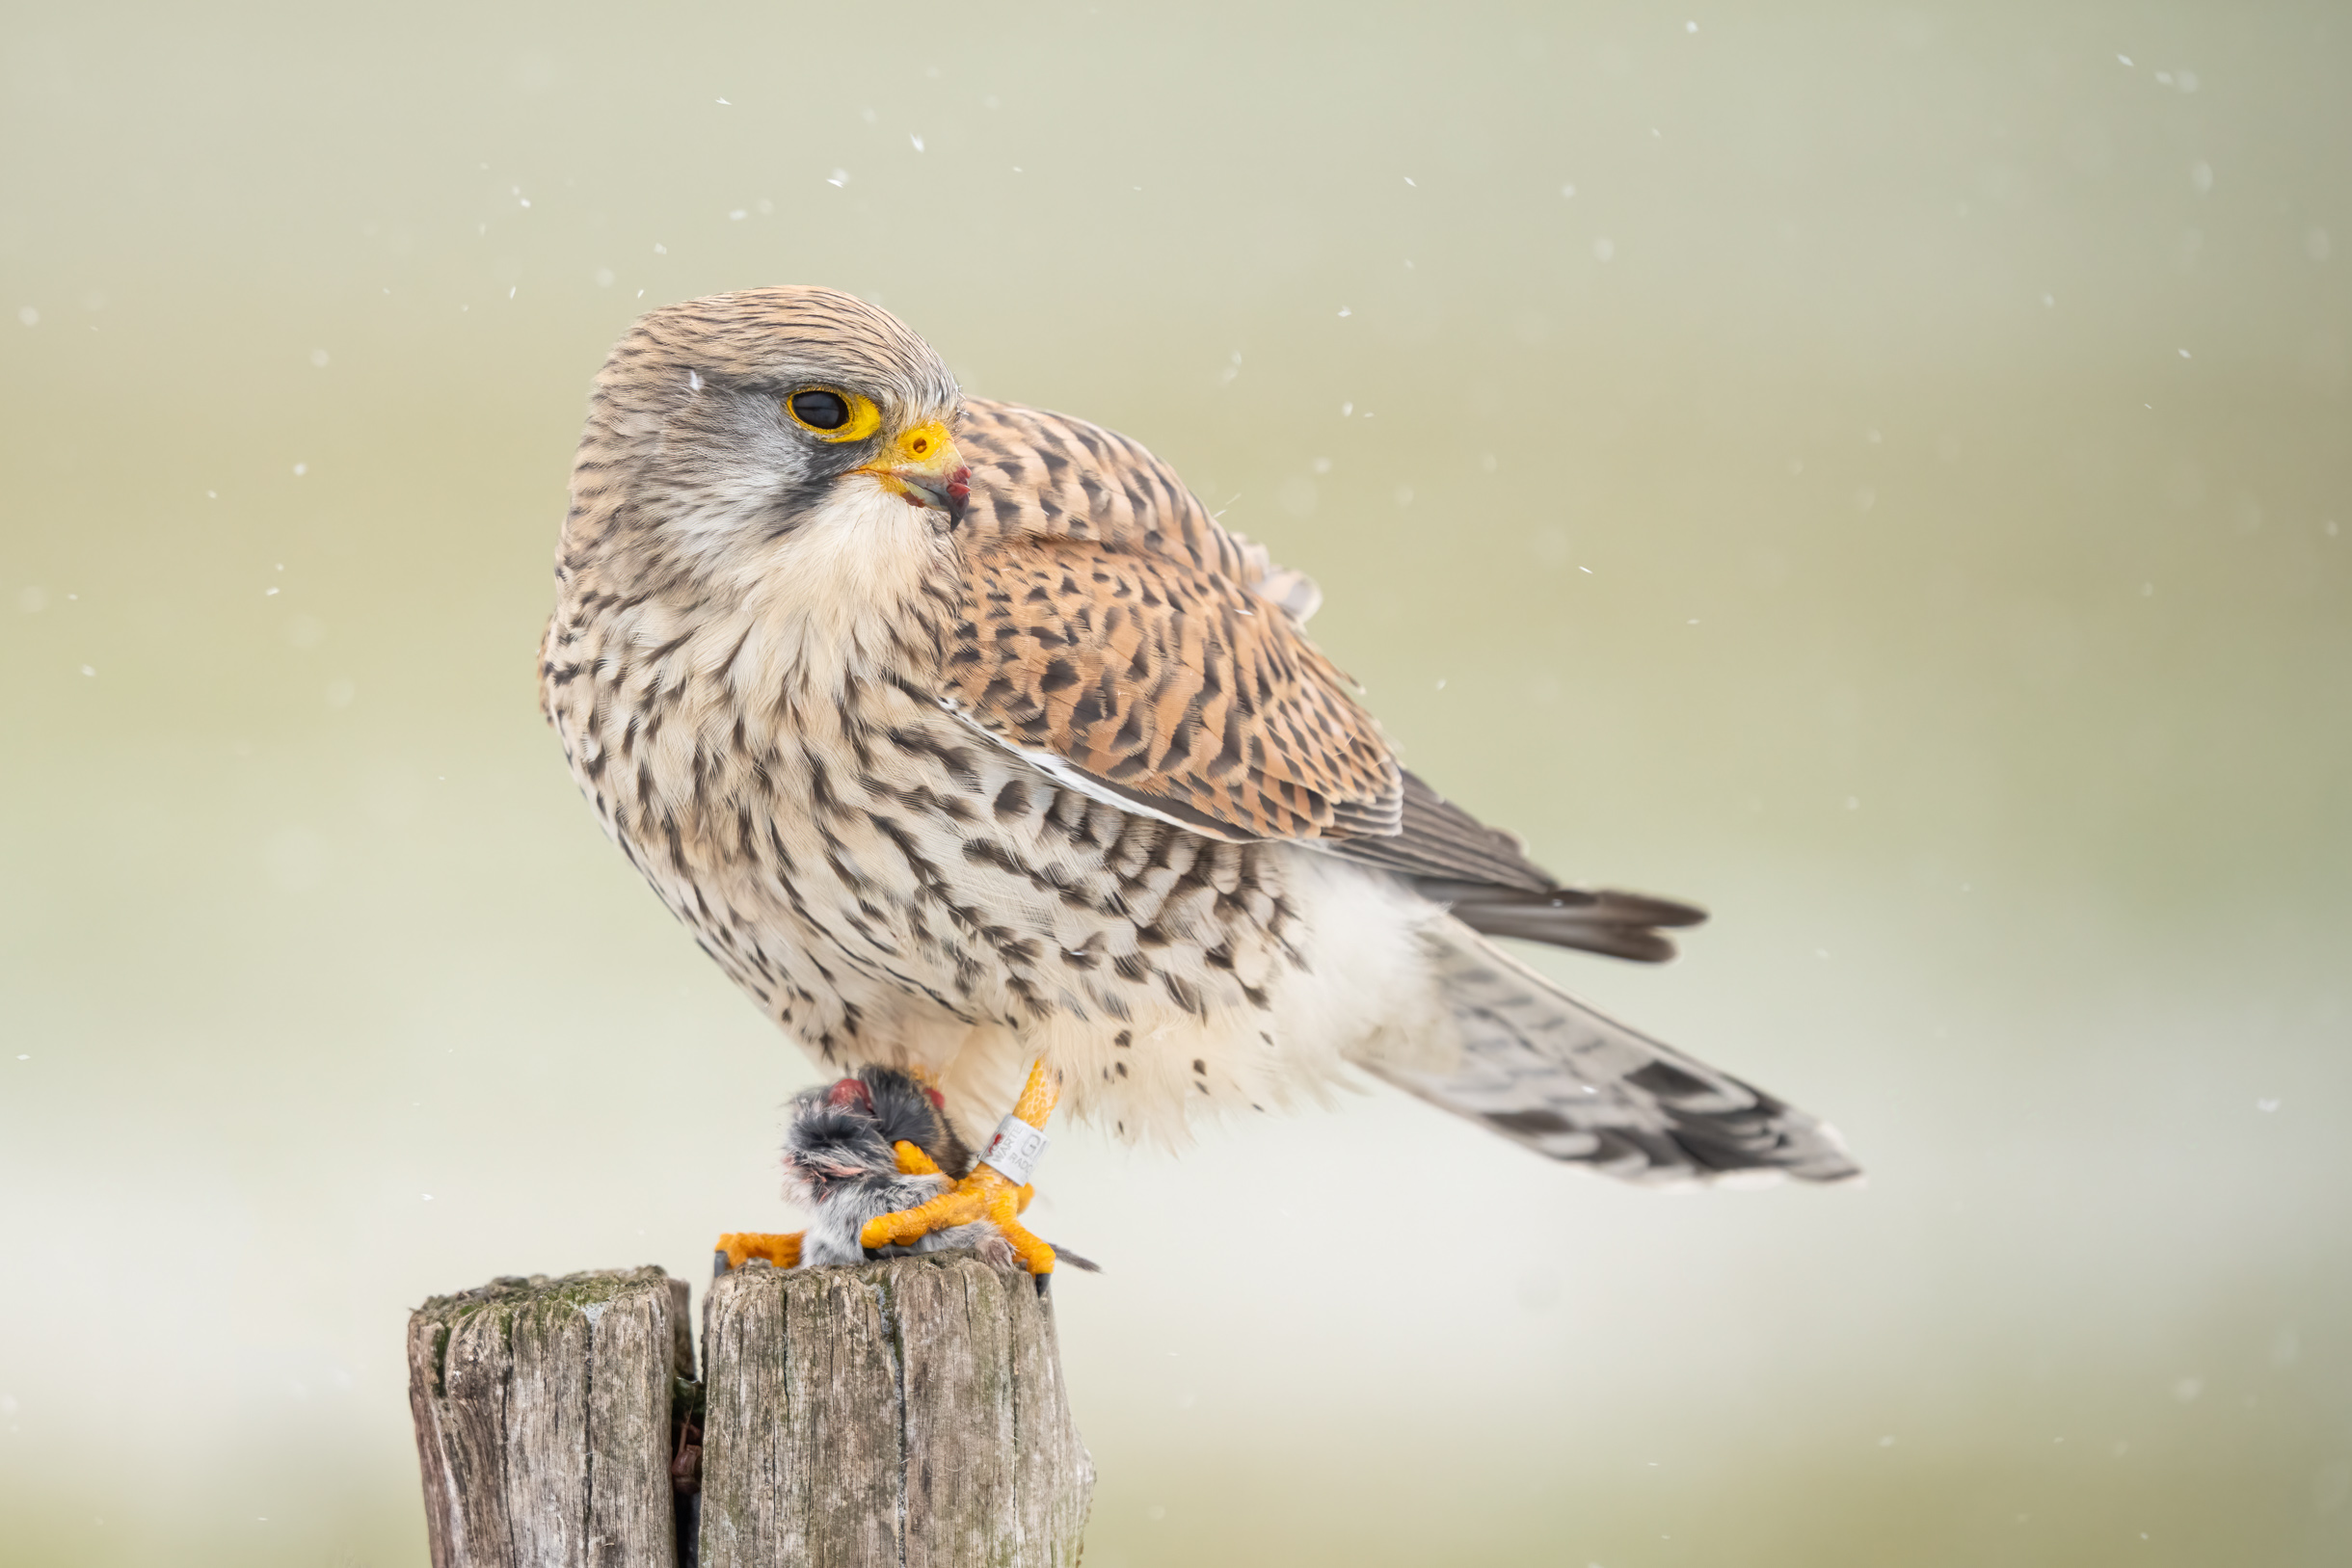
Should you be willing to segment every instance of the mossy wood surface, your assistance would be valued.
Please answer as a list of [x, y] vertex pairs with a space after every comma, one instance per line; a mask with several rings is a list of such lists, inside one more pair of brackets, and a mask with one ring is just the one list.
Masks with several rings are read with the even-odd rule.
[[946, 1253], [850, 1267], [778, 1270], [757, 1262], [715, 1282], [705, 1314], [707, 1371], [700, 1531], [700, 1568], [848, 1567], [978, 1568], [982, 1565], [1055, 1568], [1077, 1563], [1093, 1475], [1068, 1409], [1050, 1307], [1026, 1274], [1002, 1272], [967, 1253]]
[[676, 1528], [669, 1463], [675, 1379], [693, 1377], [686, 1285], [650, 1267], [548, 1278], [505, 1278], [478, 1289], [430, 1300], [411, 1316], [408, 1338], [410, 1388], [434, 1568], [677, 1568]]

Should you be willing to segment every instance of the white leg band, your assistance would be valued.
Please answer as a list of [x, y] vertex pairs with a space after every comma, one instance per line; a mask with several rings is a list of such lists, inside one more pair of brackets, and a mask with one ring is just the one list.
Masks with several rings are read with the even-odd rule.
[[1012, 1115], [1007, 1115], [1002, 1122], [990, 1143], [979, 1158], [1018, 1185], [1030, 1183], [1035, 1168], [1050, 1142], [1043, 1131]]

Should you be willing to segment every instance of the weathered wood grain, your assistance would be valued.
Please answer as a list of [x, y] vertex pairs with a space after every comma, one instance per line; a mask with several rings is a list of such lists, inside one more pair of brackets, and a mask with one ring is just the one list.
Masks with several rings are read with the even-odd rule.
[[685, 1284], [650, 1267], [548, 1278], [505, 1278], [477, 1289], [430, 1300], [411, 1316], [408, 1337], [411, 1403], [422, 1474], [433, 1568], [675, 1568], [677, 1557], [669, 1454], [675, 1379], [693, 1375]]
[[852, 1267], [775, 1270], [758, 1262], [715, 1282], [706, 1309], [706, 1404], [700, 1546], [702, 1568], [766, 1568], [787, 1563], [821, 1568], [1063, 1567], [1077, 1563], [1093, 1472], [1070, 1418], [1049, 1308], [1026, 1274], [1001, 1272], [970, 1254], [947, 1252]]
[[[706, 1568], [1060, 1568], [1077, 1562], [1093, 1474], [1069, 1414], [1049, 1307], [1028, 1278], [956, 1252], [852, 1267], [778, 1271], [760, 1263], [717, 1281], [706, 1301], [699, 1548]], [[435, 1568], [676, 1568], [695, 1562], [693, 1508], [677, 1505], [671, 1470], [674, 1398], [694, 1395], [685, 1285], [652, 1269], [514, 1279], [426, 1303], [409, 1322], [411, 1391]]]

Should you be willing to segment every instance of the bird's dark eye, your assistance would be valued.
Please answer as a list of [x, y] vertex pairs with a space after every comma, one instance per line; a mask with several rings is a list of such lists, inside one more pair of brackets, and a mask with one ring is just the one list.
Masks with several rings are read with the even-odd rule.
[[823, 386], [805, 386], [783, 399], [783, 412], [799, 427], [820, 440], [836, 444], [859, 440], [871, 437], [882, 427], [882, 413], [871, 399], [860, 393]]
[[841, 394], [827, 389], [810, 389], [795, 393], [788, 400], [789, 411], [801, 423], [815, 430], [829, 432], [838, 430], [848, 421], [850, 411]]

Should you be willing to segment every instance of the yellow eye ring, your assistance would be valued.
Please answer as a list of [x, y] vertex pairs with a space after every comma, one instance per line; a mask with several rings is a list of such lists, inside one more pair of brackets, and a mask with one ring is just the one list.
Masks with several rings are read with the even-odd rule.
[[838, 443], [865, 439], [876, 433], [882, 424], [879, 410], [871, 400], [854, 392], [824, 385], [809, 385], [795, 390], [781, 402], [787, 418], [821, 440]]

